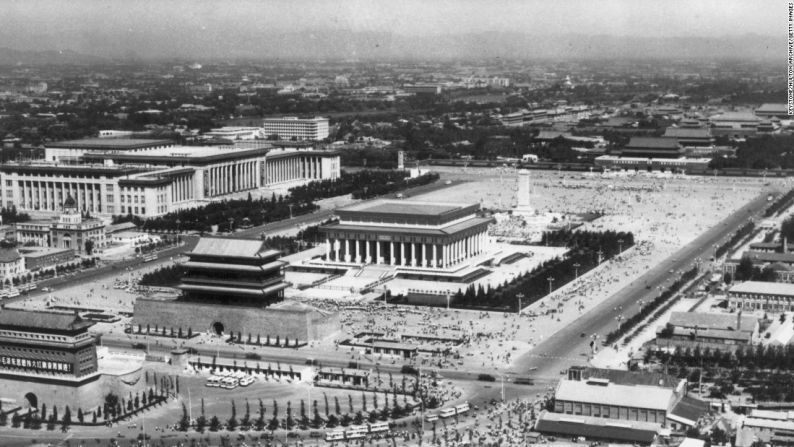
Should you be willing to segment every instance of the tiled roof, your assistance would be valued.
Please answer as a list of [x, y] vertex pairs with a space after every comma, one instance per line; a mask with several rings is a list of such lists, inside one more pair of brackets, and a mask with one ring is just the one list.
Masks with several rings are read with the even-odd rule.
[[0, 327], [7, 327], [28, 328], [59, 331], [75, 331], [92, 326], [92, 322], [86, 321], [71, 313], [66, 313], [42, 311], [31, 311], [16, 309], [3, 309], [0, 313]]
[[278, 254], [277, 250], [266, 250], [263, 241], [252, 239], [242, 239], [202, 237], [190, 254], [223, 257], [253, 257], [258, 256], [263, 257], [267, 257], [273, 254]]
[[639, 148], [644, 149], [664, 149], [675, 150], [679, 149], [679, 145], [676, 139], [657, 137], [632, 137], [626, 147], [628, 149], [635, 149]]
[[753, 331], [757, 323], [757, 318], [748, 315], [728, 314], [724, 314], [697, 312], [673, 312], [668, 323], [673, 326], [688, 328], [692, 328], [722, 330], [738, 330], [738, 319], [741, 318], [741, 330], [746, 331]]
[[45, 147], [58, 148], [95, 149], [136, 149], [166, 145], [175, 143], [171, 140], [161, 139], [142, 139], [120, 138], [88, 138], [82, 139], [47, 143]]
[[631, 421], [617, 420], [543, 412], [536, 423], [535, 430], [545, 433], [578, 437], [582, 436], [589, 440], [594, 439], [621, 441], [633, 443], [649, 444], [653, 442], [660, 427], [656, 424]]
[[564, 401], [579, 402], [607, 405], [642, 408], [667, 411], [673, 395], [673, 389], [653, 386], [633, 385], [621, 385], [612, 383], [602, 384], [590, 384], [584, 381], [568, 380], [561, 380], [555, 394], [555, 399]]
[[676, 404], [670, 412], [674, 416], [696, 422], [709, 411], [709, 403], [690, 396], [683, 396], [680, 401]]
[[784, 253], [766, 252], [762, 252], [750, 250], [744, 253], [754, 262], [781, 262], [790, 264], [794, 262], [794, 253]]
[[759, 112], [764, 113], [787, 114], [788, 109], [786, 104], [782, 103], [765, 103], [755, 110], [757, 114]]
[[0, 249], [0, 263], [7, 263], [14, 262], [20, 259], [21, 257], [16, 249], [10, 248], [5, 249]]
[[668, 138], [676, 138], [689, 139], [693, 138], [706, 139], [711, 138], [711, 134], [710, 129], [706, 128], [680, 128], [668, 127], [665, 132], [663, 137]]
[[600, 378], [607, 379], [613, 383], [623, 385], [638, 385], [657, 386], [673, 388], [677, 386], [679, 380], [675, 377], [664, 373], [648, 372], [637, 372], [612, 369], [586, 367], [582, 369], [582, 379], [593, 378]]
[[733, 285], [729, 290], [729, 293], [747, 293], [764, 294], [786, 296], [794, 296], [794, 284], [785, 283], [754, 281], [747, 281]]

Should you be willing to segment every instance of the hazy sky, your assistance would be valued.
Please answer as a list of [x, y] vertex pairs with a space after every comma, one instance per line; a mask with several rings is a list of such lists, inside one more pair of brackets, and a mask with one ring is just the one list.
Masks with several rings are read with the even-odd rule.
[[577, 33], [622, 36], [668, 37], [677, 36], [705, 36], [712, 37], [750, 33], [786, 38], [786, 1], [678, 0], [572, 0], [568, 1], [498, 0], [262, 0], [255, 1], [166, 0], [0, 0], [0, 45], [20, 49], [69, 49], [96, 54], [118, 51], [177, 53], [187, 47], [197, 49], [207, 44], [218, 50], [225, 40], [239, 46], [249, 44], [258, 38], [281, 32], [304, 32], [310, 39], [312, 30], [324, 30], [389, 32], [410, 36], [491, 31], [509, 31], [549, 35]]

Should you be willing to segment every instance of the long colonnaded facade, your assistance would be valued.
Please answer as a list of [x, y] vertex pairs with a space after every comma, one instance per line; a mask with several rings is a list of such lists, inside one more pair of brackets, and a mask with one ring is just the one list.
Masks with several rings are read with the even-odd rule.
[[464, 204], [394, 200], [384, 199], [362, 203], [337, 210], [339, 222], [322, 226], [319, 230], [326, 235], [326, 261], [357, 264], [382, 264], [423, 268], [444, 269], [452, 267], [488, 249], [487, 228], [493, 219], [478, 216], [479, 204]]
[[106, 216], [128, 214], [144, 217], [153, 217], [254, 190], [281, 190], [316, 180], [335, 179], [341, 175], [339, 157], [335, 152], [320, 150], [276, 150], [272, 147], [243, 148], [207, 147], [181, 147], [170, 145], [162, 140], [125, 140], [91, 139], [52, 144], [45, 148], [45, 160], [25, 163], [8, 163], [0, 167], [0, 195], [4, 206], [28, 212], [57, 212], [68, 195], [75, 199], [79, 211]]

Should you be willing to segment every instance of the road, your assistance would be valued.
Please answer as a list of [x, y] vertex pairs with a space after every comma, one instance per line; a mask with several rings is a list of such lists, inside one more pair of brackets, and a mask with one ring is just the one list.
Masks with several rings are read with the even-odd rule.
[[[603, 338], [608, 333], [617, 328], [616, 313], [614, 309], [619, 306], [623, 308], [620, 312], [627, 318], [639, 311], [639, 300], [658, 293], [657, 287], [665, 287], [676, 279], [669, 272], [670, 270], [681, 271], [687, 270], [693, 266], [697, 258], [707, 261], [714, 253], [714, 246], [728, 239], [731, 234], [753, 217], [757, 220], [768, 204], [766, 192], [727, 217], [722, 222], [683, 247], [677, 252], [595, 308], [538, 345], [528, 353], [518, 359], [513, 370], [520, 374], [529, 374], [535, 377], [549, 379], [559, 376], [560, 371], [574, 364], [585, 364], [588, 359], [590, 336], [596, 334]], [[582, 332], [588, 336], [581, 337]], [[646, 284], [652, 291], [647, 290]]]
[[141, 258], [135, 258], [127, 259], [98, 267], [41, 281], [37, 282], [37, 289], [31, 291], [27, 294], [24, 293], [18, 297], [3, 300], [4, 304], [11, 303], [35, 296], [47, 293], [42, 290], [45, 288], [57, 289], [62, 286], [74, 286], [110, 276], [115, 276], [129, 268], [134, 268], [143, 265], [150, 266], [169, 261], [171, 257], [177, 256], [194, 248], [199, 238], [190, 234], [181, 236], [184, 243], [178, 246], [163, 250], [156, 253], [157, 259], [147, 263]]
[[[251, 228], [237, 231], [227, 235], [227, 237], [240, 238], [259, 238], [263, 232], [274, 233], [288, 229], [292, 227], [316, 224], [324, 221], [334, 215], [336, 208], [330, 209], [319, 210], [313, 213], [296, 216], [291, 219], [274, 222]], [[411, 197], [422, 194], [453, 186], [461, 182], [452, 183], [448, 185], [442, 180], [426, 185], [409, 188], [400, 192], [406, 197]], [[395, 199], [398, 193], [393, 193], [377, 197], [376, 199]]]

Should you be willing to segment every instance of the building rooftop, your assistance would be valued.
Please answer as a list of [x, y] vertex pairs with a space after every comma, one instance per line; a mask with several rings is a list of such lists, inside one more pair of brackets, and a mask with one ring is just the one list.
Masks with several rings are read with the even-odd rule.
[[540, 415], [535, 427], [538, 432], [579, 437], [585, 437], [588, 441], [592, 439], [598, 439], [620, 441], [631, 443], [652, 444], [660, 428], [659, 424], [635, 421], [608, 419], [548, 412], [544, 411]]
[[709, 411], [710, 407], [709, 403], [691, 396], [687, 396], [685, 395], [678, 401], [670, 411], [671, 415], [681, 420], [692, 421], [688, 423], [693, 425], [696, 422]]
[[174, 141], [166, 139], [144, 139], [122, 138], [88, 138], [84, 139], [71, 140], [47, 143], [45, 147], [50, 148], [84, 149], [101, 150], [125, 150], [142, 149], [164, 145], [173, 145]]
[[252, 239], [239, 239], [212, 237], [202, 237], [194, 248], [189, 254], [194, 254], [217, 257], [229, 257], [236, 258], [257, 257], [266, 258], [280, 255], [280, 251], [267, 249], [263, 241]]
[[639, 385], [656, 386], [674, 388], [678, 385], [679, 381], [675, 376], [662, 373], [645, 371], [639, 372], [612, 369], [588, 367], [580, 367], [574, 366], [569, 369], [577, 369], [581, 370], [581, 376], [583, 380], [590, 378], [598, 378], [607, 379], [613, 383], [623, 385]]
[[22, 258], [16, 249], [9, 248], [7, 249], [0, 249], [0, 263], [5, 263], [14, 262]]
[[690, 139], [694, 138], [701, 139], [710, 139], [712, 136], [709, 128], [686, 128], [668, 127], [665, 132], [663, 137], [668, 138], [675, 138]]
[[630, 141], [625, 147], [628, 149], [652, 149], [675, 150], [681, 149], [680, 148], [678, 141], [670, 138], [656, 137], [631, 137]]
[[629, 407], [643, 408], [667, 411], [674, 393], [673, 389], [653, 386], [637, 385], [621, 385], [599, 380], [599, 383], [571, 380], [561, 380], [555, 394], [555, 399], [557, 400]]
[[709, 119], [712, 121], [727, 121], [725, 122], [733, 121], [758, 122], [761, 120], [751, 112], [747, 111], [739, 111], [737, 112], [726, 112], [716, 115], [710, 117]]
[[451, 212], [460, 209], [465, 205], [459, 204], [432, 202], [422, 202], [395, 200], [378, 200], [364, 203], [344, 208], [348, 211], [370, 212], [374, 213], [404, 215], [405, 214], [418, 215], [439, 215]]
[[783, 430], [794, 431], [794, 421], [788, 420], [766, 419], [756, 418], [752, 417], [748, 417], [744, 419], [744, 426], [746, 427], [763, 428], [775, 430]]
[[[432, 236], [443, 236], [456, 233], [460, 231], [486, 223], [492, 222], [493, 218], [475, 217], [462, 222], [441, 228], [421, 228], [394, 226], [387, 227], [388, 232], [396, 234], [412, 234]], [[324, 232], [335, 231], [366, 232], [378, 232], [385, 227], [377, 226], [333, 223], [322, 226], [320, 230]]]
[[[751, 281], [747, 281], [733, 285], [729, 290], [729, 293], [746, 293], [763, 294], [787, 296], [794, 296], [794, 284], [786, 283]], [[794, 258], [794, 255], [787, 255], [790, 257]], [[771, 254], [778, 254], [776, 253], [768, 253]]]
[[794, 411], [790, 410], [786, 411], [780, 411], [757, 409], [752, 409], [751, 412], [750, 417], [762, 419], [785, 420], [794, 420]]
[[56, 331], [57, 332], [75, 332], [86, 329], [95, 323], [81, 319], [79, 316], [72, 313], [65, 313], [46, 311], [33, 311], [5, 308], [0, 311], [0, 327], [8, 328], [29, 329], [39, 329], [44, 332]]
[[172, 164], [176, 163], [191, 164], [197, 164], [265, 155], [271, 149], [267, 147], [245, 148], [238, 148], [214, 146], [172, 146], [140, 152], [126, 153], [121, 154], [105, 151], [88, 152], [84, 156], [85, 161], [103, 162], [107, 160], [145, 164], [149, 163]]
[[758, 113], [769, 114], [773, 114], [788, 115], [788, 110], [787, 105], [784, 103], [764, 103], [754, 112]]
[[[757, 324], [757, 318], [749, 315], [708, 313], [700, 312], [673, 312], [670, 317], [669, 324], [676, 327], [720, 330], [740, 330], [752, 332]], [[741, 329], [738, 328], [739, 322], [741, 323]]]

